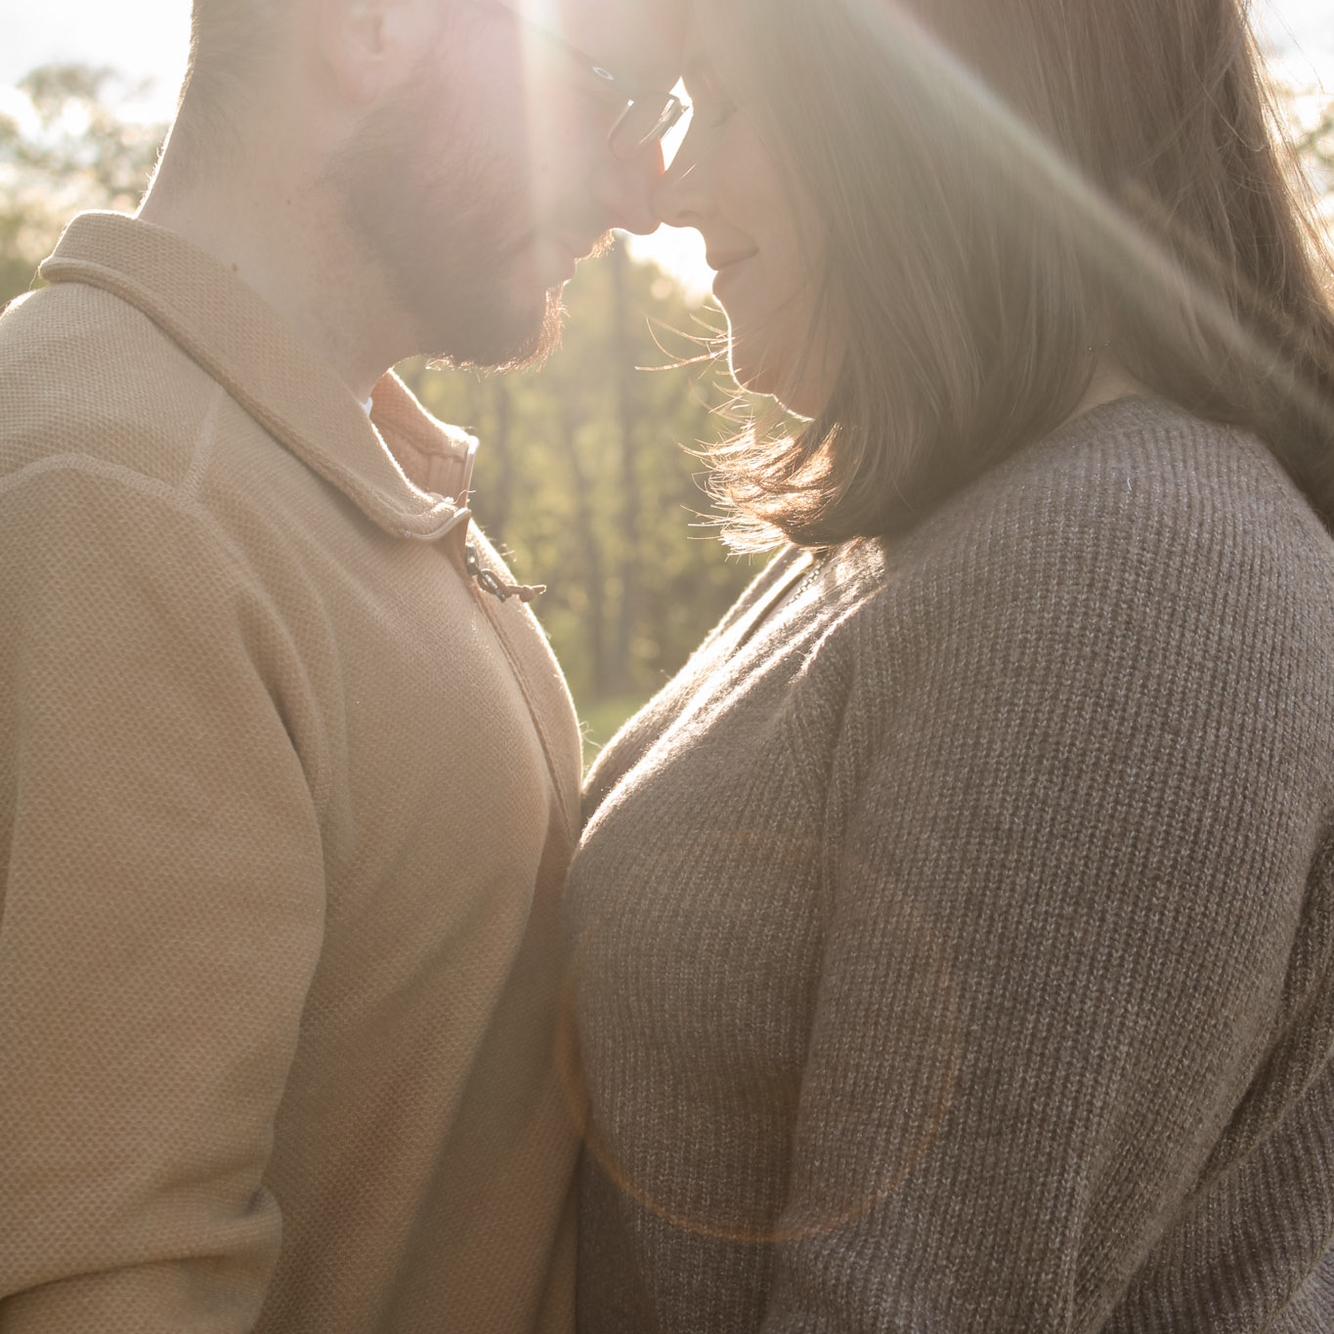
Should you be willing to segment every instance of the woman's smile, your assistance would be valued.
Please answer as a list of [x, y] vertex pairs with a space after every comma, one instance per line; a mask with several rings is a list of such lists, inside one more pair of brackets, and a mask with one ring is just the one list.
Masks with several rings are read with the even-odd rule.
[[713, 283], [713, 290], [716, 295], [720, 294], [722, 287], [732, 282], [735, 278], [759, 252], [755, 250], [723, 255], [716, 257], [710, 256], [708, 260], [710, 266], [715, 272]]

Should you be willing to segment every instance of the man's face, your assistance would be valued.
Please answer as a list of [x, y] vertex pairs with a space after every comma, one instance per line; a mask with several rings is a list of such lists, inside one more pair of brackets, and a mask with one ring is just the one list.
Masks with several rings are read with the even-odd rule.
[[[683, 7], [673, 0], [453, 0], [439, 41], [396, 95], [374, 109], [330, 169], [364, 243], [373, 248], [417, 334], [420, 350], [459, 365], [508, 366], [537, 360], [554, 345], [559, 333], [560, 293], [577, 260], [597, 250], [611, 227], [647, 232], [657, 226], [649, 194], [661, 168], [656, 147], [627, 162], [612, 155], [606, 137], [619, 109], [586, 64], [599, 64], [630, 88], [665, 92], [677, 78]], [[588, 53], [585, 63], [570, 48]]]

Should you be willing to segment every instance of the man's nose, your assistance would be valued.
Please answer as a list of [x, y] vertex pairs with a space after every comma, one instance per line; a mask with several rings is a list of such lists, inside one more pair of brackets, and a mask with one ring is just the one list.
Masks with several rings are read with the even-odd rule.
[[608, 226], [646, 236], [657, 230], [660, 221], [655, 206], [656, 187], [664, 174], [664, 157], [662, 143], [656, 142], [644, 147], [632, 157], [624, 160], [612, 157], [602, 174], [601, 201], [609, 218]]
[[693, 139], [688, 137], [678, 150], [670, 168], [660, 173], [654, 184], [650, 202], [657, 220], [669, 226], [680, 228], [699, 227], [711, 210], [711, 201], [704, 171], [693, 153]]

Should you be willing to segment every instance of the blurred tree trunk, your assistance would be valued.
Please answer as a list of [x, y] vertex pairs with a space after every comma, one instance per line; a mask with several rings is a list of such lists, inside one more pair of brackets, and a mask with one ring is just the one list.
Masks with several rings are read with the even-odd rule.
[[636, 412], [632, 350], [639, 342], [631, 337], [627, 267], [630, 263], [622, 242], [618, 242], [611, 254], [613, 306], [612, 323], [618, 432], [620, 443], [620, 499], [619, 526], [621, 542], [620, 602], [615, 641], [613, 680], [616, 690], [627, 692], [633, 689], [635, 677], [633, 655], [635, 635], [640, 615], [641, 495], [635, 431]]
[[561, 404], [559, 440], [569, 473], [577, 537], [582, 550], [587, 604], [585, 628], [589, 668], [589, 682], [594, 698], [605, 698], [610, 692], [611, 684], [607, 658], [606, 633], [606, 576], [604, 556], [588, 473], [579, 448], [574, 421], [569, 402], [565, 401]]
[[487, 498], [486, 512], [488, 536], [499, 549], [503, 545], [514, 507], [515, 488], [517, 483], [513, 423], [513, 400], [511, 386], [505, 378], [497, 378], [492, 383], [493, 428], [485, 438], [485, 446], [492, 454], [497, 466], [496, 479], [492, 495]]

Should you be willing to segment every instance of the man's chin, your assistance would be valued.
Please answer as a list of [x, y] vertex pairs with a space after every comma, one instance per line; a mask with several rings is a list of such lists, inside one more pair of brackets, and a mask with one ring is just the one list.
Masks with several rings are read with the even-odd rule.
[[564, 311], [560, 287], [545, 292], [540, 305], [525, 311], [503, 311], [497, 306], [476, 315], [465, 332], [453, 327], [447, 331], [437, 329], [426, 345], [439, 349], [431, 358], [431, 365], [436, 368], [511, 371], [535, 367], [546, 361], [559, 347], [563, 330]]

